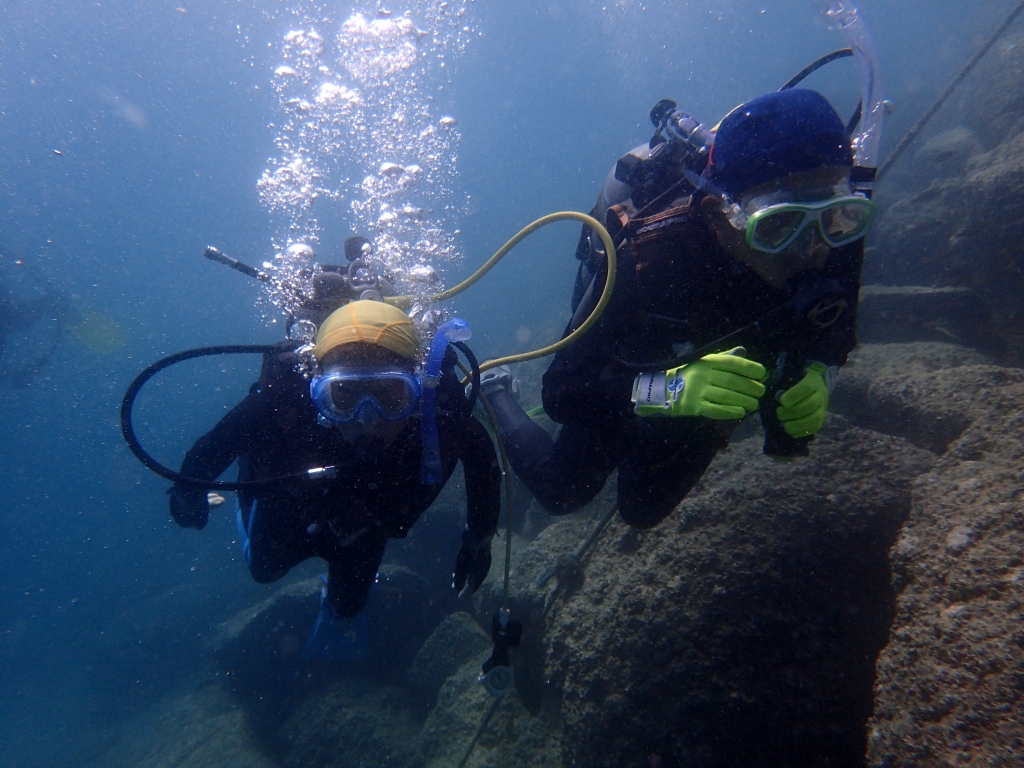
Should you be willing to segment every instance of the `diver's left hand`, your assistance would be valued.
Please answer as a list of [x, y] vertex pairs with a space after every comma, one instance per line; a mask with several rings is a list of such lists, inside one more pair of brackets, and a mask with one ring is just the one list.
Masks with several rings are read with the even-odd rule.
[[207, 492], [201, 489], [175, 484], [168, 492], [170, 513], [177, 524], [183, 528], [203, 529], [209, 520], [209, 502]]
[[473, 594], [481, 585], [489, 572], [492, 558], [491, 553], [491, 535], [479, 539], [467, 529], [463, 532], [462, 541], [462, 546], [458, 554], [453, 575], [453, 587], [460, 598]]
[[786, 433], [793, 438], [809, 437], [817, 433], [823, 425], [828, 408], [835, 372], [835, 368], [830, 368], [819, 362], [812, 362], [806, 366], [806, 374], [797, 384], [781, 393], [778, 398], [780, 405], [776, 410], [776, 414]]

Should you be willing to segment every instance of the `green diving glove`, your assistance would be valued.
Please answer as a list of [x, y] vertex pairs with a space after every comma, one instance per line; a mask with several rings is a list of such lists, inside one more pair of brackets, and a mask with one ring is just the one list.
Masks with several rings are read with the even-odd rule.
[[838, 369], [819, 362], [811, 362], [806, 367], [806, 374], [797, 384], [779, 394], [778, 399], [780, 405], [776, 410], [776, 414], [785, 431], [790, 437], [797, 438], [809, 437], [817, 433], [823, 425], [828, 408], [830, 395], [834, 385], [834, 380]]
[[700, 416], [718, 420], [736, 420], [758, 410], [758, 399], [764, 395], [765, 388], [760, 382], [766, 377], [766, 370], [761, 364], [743, 357], [745, 349], [738, 347], [726, 353], [707, 355], [692, 363], [660, 372], [639, 374], [634, 380], [632, 398], [635, 412], [641, 416]]

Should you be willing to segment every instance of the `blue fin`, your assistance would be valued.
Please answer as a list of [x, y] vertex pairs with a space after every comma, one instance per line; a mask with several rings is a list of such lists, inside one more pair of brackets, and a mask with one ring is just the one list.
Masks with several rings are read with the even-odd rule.
[[321, 659], [356, 662], [365, 660], [369, 654], [368, 624], [365, 610], [354, 617], [346, 619], [334, 616], [326, 600], [327, 591], [325, 587], [321, 591], [321, 606], [313, 629], [303, 649], [303, 659]]

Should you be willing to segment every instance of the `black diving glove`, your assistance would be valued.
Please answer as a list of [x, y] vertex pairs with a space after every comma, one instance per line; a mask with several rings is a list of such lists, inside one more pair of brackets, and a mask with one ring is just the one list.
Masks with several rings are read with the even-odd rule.
[[474, 593], [482, 583], [488, 574], [492, 560], [491, 551], [491, 535], [478, 537], [466, 528], [462, 536], [462, 546], [457, 557], [453, 578], [453, 587], [460, 597], [465, 597]]
[[201, 529], [205, 527], [209, 519], [209, 504], [206, 490], [187, 486], [175, 485], [168, 491], [171, 516], [180, 527]]

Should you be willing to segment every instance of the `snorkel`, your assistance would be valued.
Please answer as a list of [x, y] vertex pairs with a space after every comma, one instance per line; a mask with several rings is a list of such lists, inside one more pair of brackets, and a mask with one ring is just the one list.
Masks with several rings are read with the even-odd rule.
[[859, 132], [851, 137], [851, 143], [854, 153], [854, 164], [850, 179], [854, 190], [870, 198], [873, 192], [883, 120], [887, 105], [884, 99], [881, 74], [876, 49], [870, 32], [854, 4], [848, 0], [827, 0], [822, 5], [822, 11], [832, 28], [842, 33], [853, 51], [860, 80], [861, 98]]
[[440, 485], [443, 480], [443, 471], [438, 433], [435, 416], [436, 390], [440, 381], [442, 363], [449, 344], [466, 341], [471, 338], [471, 331], [467, 322], [460, 318], [455, 318], [442, 324], [434, 334], [427, 357], [422, 379], [421, 415], [420, 413], [422, 450], [421, 465], [421, 479], [424, 485]]

